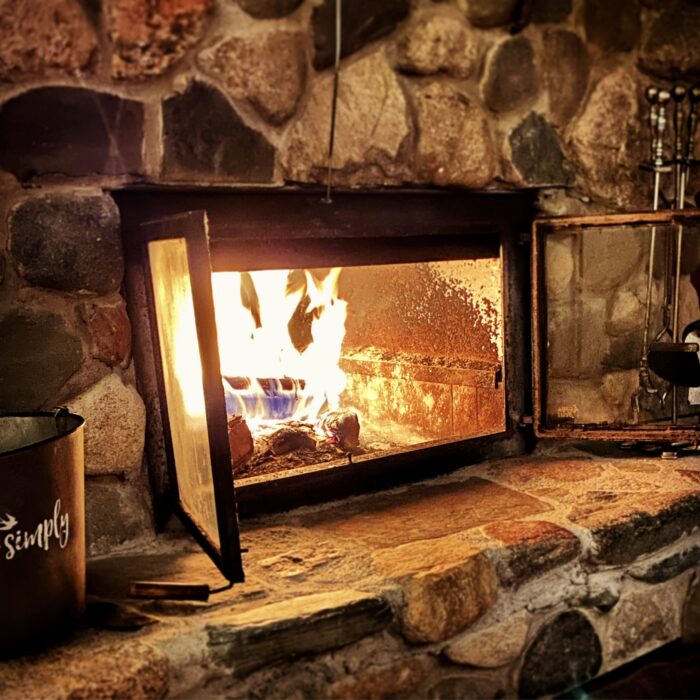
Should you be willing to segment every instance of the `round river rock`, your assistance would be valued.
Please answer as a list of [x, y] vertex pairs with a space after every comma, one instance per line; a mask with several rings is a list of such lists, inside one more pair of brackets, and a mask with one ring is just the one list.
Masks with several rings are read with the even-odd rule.
[[119, 212], [113, 200], [108, 196], [47, 195], [24, 200], [13, 211], [10, 218], [10, 249], [19, 267], [20, 274], [29, 282], [36, 285], [67, 292], [86, 292], [98, 294], [107, 294], [118, 290], [123, 276], [124, 266], [119, 228]]
[[562, 614], [543, 626], [526, 652], [520, 675], [518, 696], [524, 698], [534, 698], [559, 692], [580, 684], [594, 677], [600, 668], [602, 657], [601, 644], [592, 625], [584, 615], [577, 611], [571, 611]]

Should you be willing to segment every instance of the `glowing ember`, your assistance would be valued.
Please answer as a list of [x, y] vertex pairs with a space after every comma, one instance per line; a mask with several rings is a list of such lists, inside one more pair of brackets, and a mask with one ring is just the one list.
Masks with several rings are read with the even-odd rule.
[[[222, 372], [228, 413], [241, 415], [250, 423], [272, 420], [293, 420], [315, 421], [321, 411], [338, 409], [340, 395], [345, 387], [345, 375], [338, 367], [345, 330], [347, 303], [337, 297], [338, 279], [342, 269], [335, 267], [322, 277], [307, 271], [275, 270], [251, 272], [222, 272], [212, 274]], [[309, 327], [309, 342], [295, 344], [290, 333], [293, 317]]]

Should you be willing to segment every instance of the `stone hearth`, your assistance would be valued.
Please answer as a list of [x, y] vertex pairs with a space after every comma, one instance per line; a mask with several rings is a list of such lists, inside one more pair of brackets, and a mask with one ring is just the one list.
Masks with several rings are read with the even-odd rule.
[[[5, 699], [25, 697], [331, 697], [532, 697], [573, 687], [681, 636], [698, 632], [697, 564], [700, 559], [700, 459], [694, 457], [666, 463], [654, 458], [594, 456], [572, 446], [541, 450], [533, 457], [498, 461], [397, 490], [243, 522], [242, 533], [248, 575], [246, 583], [212, 597], [208, 603], [123, 600], [128, 582], [136, 578], [217, 583], [221, 579], [205, 555], [175, 532], [150, 549], [91, 561], [89, 587], [94, 597], [86, 623], [62, 648], [0, 665], [0, 694]], [[132, 606], [130, 611], [109, 606], [105, 600]]]

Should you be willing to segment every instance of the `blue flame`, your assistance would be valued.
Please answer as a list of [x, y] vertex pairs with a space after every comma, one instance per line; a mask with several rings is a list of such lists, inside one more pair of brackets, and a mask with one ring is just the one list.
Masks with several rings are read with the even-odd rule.
[[251, 420], [286, 420], [294, 417], [303, 418], [304, 411], [312, 402], [312, 397], [305, 393], [303, 382], [289, 378], [275, 379], [276, 378], [251, 380], [236, 377], [223, 377], [227, 414], [230, 416], [235, 414]]

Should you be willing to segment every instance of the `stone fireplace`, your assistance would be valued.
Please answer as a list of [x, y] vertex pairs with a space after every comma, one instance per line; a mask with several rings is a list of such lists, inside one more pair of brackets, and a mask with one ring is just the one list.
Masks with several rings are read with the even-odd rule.
[[[467, 454], [485, 456], [522, 452], [521, 417], [525, 412], [527, 361], [523, 332], [528, 247], [519, 239], [532, 220], [532, 196], [528, 193], [459, 194], [423, 191], [335, 192], [331, 203], [314, 190], [205, 191], [154, 189], [116, 192], [124, 224], [128, 305], [135, 310], [134, 336], [138, 379], [151, 416], [148, 452], [158, 516], [165, 521], [175, 484], [192, 482], [187, 464], [196, 446], [208, 470], [221, 460], [222, 478], [234, 478], [242, 512], [267, 512], [336, 498], [437, 474], [463, 464]], [[201, 500], [180, 490], [178, 498], [188, 520], [215, 521]]]
[[[679, 637], [697, 596], [699, 466], [694, 455], [671, 464], [650, 457], [541, 441], [534, 454], [535, 430], [635, 422], [630, 403], [637, 377], [647, 224], [557, 231], [550, 237], [539, 288], [531, 289], [532, 218], [604, 216], [650, 210], [650, 177], [637, 166], [649, 155], [643, 87], [698, 79], [697, 4], [590, 0], [345, 2], [332, 204], [323, 204], [332, 89], [333, 3], [328, 0], [18, 1], [3, 6], [0, 29], [0, 411], [30, 411], [64, 405], [86, 417], [86, 498], [88, 542], [100, 595], [123, 596], [126, 577], [216, 578], [217, 572], [170, 518], [175, 502], [159, 388], [153, 318], [142, 247], [151, 234], [140, 225], [197, 210], [207, 212], [214, 273], [248, 272], [259, 297], [258, 270], [306, 270], [292, 340], [301, 348], [330, 267], [342, 268], [334, 298], [347, 304], [344, 344], [337, 363], [347, 377], [340, 409], [356, 410], [361, 420], [358, 451], [329, 449], [281, 471], [264, 460], [248, 461], [234, 471], [242, 520], [241, 543], [246, 548], [247, 583], [207, 605], [181, 604], [193, 621], [187, 648], [177, 646], [171, 624], [178, 609], [165, 602], [146, 604], [141, 611], [162, 621], [121, 656], [125, 641], [111, 640], [95, 654], [105, 674], [76, 672], [66, 691], [109, 688], [109, 670], [117, 660], [135, 682], [122, 695], [162, 696], [210, 687], [223, 694], [371, 697], [421, 693], [434, 697], [533, 696], [565, 690]], [[530, 309], [536, 293], [546, 296], [547, 403], [543, 427], [532, 403]], [[699, 230], [690, 225], [681, 282], [683, 323], [699, 318]], [[25, 660], [0, 672], [0, 692], [27, 694]], [[240, 406], [255, 374], [235, 366], [226, 396]], [[542, 661], [567, 637], [580, 645], [551, 667]], [[681, 398], [686, 429], [697, 430], [697, 406]], [[47, 683], [62, 660], [49, 657], [34, 678]], [[340, 498], [342, 502], [278, 515], [291, 507]], [[697, 168], [689, 180], [689, 207], [700, 189]], [[81, 640], [65, 653], [79, 666]], [[399, 424], [406, 432], [398, 441], [383, 438]], [[643, 419], [668, 420], [647, 406]], [[184, 563], [167, 557], [187, 549]], [[148, 561], [129, 559], [140, 548]]]

